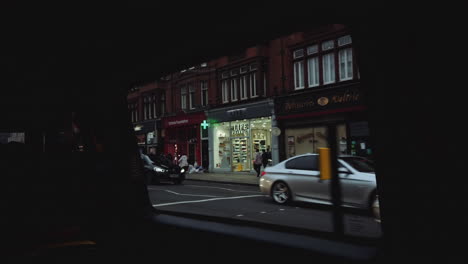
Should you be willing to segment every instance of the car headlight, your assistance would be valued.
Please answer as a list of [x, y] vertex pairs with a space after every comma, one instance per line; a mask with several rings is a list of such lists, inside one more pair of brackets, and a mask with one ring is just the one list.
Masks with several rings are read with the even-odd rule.
[[186, 170], [182, 168], [180, 172], [180, 173], [184, 173], [185, 171]]
[[163, 169], [158, 167], [154, 167], [154, 171], [157, 172], [163, 173], [166, 171]]

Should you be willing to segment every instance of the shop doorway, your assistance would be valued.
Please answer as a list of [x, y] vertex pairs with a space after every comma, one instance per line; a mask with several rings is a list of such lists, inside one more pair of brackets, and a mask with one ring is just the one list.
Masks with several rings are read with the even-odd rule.
[[250, 153], [249, 138], [247, 137], [243, 137], [239, 138], [233, 138], [232, 141], [232, 170], [235, 171], [249, 171], [251, 170]]
[[192, 164], [193, 166], [195, 159], [195, 151], [196, 145], [192, 143], [190, 143], [188, 147], [188, 160], [189, 164]]
[[208, 140], [202, 140], [202, 159], [201, 164], [204, 169], [210, 168], [209, 167], [209, 154], [208, 149], [209, 143], [208, 145]]

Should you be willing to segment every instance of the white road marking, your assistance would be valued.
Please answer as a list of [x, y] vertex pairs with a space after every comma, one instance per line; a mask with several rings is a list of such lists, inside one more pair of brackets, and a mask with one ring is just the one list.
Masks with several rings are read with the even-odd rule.
[[204, 197], [221, 197], [223, 196], [218, 196], [206, 195], [202, 195], [186, 194], [178, 193], [173, 191], [161, 189], [158, 189], [148, 188], [152, 190], [164, 191], [174, 194], [183, 196], [187, 196]]
[[263, 211], [259, 213], [264, 214], [267, 212]]
[[238, 217], [243, 217], [243, 215], [241, 214], [239, 215], [236, 216]]
[[284, 211], [286, 209], [281, 209], [283, 208], [279, 209], [280, 211]]
[[237, 190], [225, 188], [209, 186], [193, 185], [185, 185], [188, 186], [192, 187], [207, 188], [211, 188], [225, 190], [238, 192], [242, 192], [257, 193], [261, 193], [258, 191], [247, 191]]
[[157, 207], [173, 205], [181, 204], [196, 203], [207, 202], [212, 201], [223, 200], [236, 199], [247, 198], [263, 196], [264, 195], [250, 195], [246, 196], [242, 196], [230, 197], [216, 198], [200, 200], [190, 201], [185, 201], [169, 203], [161, 204], [153, 204], [153, 207]]

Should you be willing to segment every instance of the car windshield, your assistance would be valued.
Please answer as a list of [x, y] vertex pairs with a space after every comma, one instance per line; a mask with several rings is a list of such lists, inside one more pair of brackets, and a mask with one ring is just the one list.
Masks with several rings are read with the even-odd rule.
[[341, 157], [341, 159], [360, 172], [364, 172], [371, 173], [375, 172], [374, 167], [374, 165], [372, 161], [368, 159], [360, 157]]

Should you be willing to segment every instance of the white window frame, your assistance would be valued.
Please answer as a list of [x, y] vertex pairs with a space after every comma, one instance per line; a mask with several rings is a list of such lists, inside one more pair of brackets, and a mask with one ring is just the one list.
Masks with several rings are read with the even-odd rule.
[[200, 82], [201, 98], [201, 105], [203, 106], [207, 106], [208, 104], [208, 82], [206, 81], [202, 81]]
[[258, 97], [257, 91], [256, 76], [256, 72], [249, 74], [250, 91], [250, 98], [254, 98]]
[[[322, 65], [323, 69], [322, 73], [323, 77], [323, 84], [329, 84], [334, 83], [336, 82], [335, 67], [335, 53], [331, 52], [331, 53], [324, 54], [322, 57]], [[330, 58], [332, 59], [327, 59]]]
[[189, 105], [189, 109], [193, 109], [196, 107], [194, 107], [195, 91], [194, 87], [192, 85], [188, 85], [188, 91], [189, 99], [188, 97]]
[[307, 49], [307, 55], [315, 54], [318, 53], [318, 44], [316, 44], [314, 45], [308, 46]]
[[[340, 81], [352, 80], [353, 78], [353, 61], [352, 48], [348, 48], [344, 49], [340, 49], [338, 54], [339, 58], [339, 71]], [[344, 67], [342, 69], [342, 63]], [[344, 78], [342, 75], [344, 72]]]
[[304, 51], [303, 49], [300, 49], [293, 51], [293, 59], [295, 59], [300, 58], [304, 56]]
[[242, 75], [244, 76], [241, 76], [239, 81], [240, 95], [240, 100], [244, 100], [248, 99], [247, 79], [247, 75]]
[[228, 80], [223, 80], [222, 83], [222, 102], [224, 103], [228, 103], [229, 101], [229, 93], [228, 84]]
[[[307, 59], [308, 79], [308, 87], [314, 87], [319, 86], [320, 82], [319, 60], [319, 58], [318, 57], [311, 57]], [[314, 82], [311, 81], [316, 81]]]
[[295, 90], [305, 89], [304, 88], [304, 62], [305, 61], [302, 60], [294, 62], [293, 66], [294, 70], [294, 86]]
[[231, 98], [231, 102], [234, 102], [238, 100], [237, 87], [237, 78], [232, 78], [234, 79], [230, 79], [230, 84]]
[[334, 49], [335, 45], [334, 40], [330, 40], [322, 42], [321, 48], [322, 46], [322, 51], [325, 51]]
[[339, 38], [338, 39], [338, 46], [344, 46], [352, 43], [352, 39], [350, 35], [346, 35], [344, 36], [343, 36]]
[[187, 109], [187, 87], [185, 86], [183, 87], [181, 87], [181, 109]]

